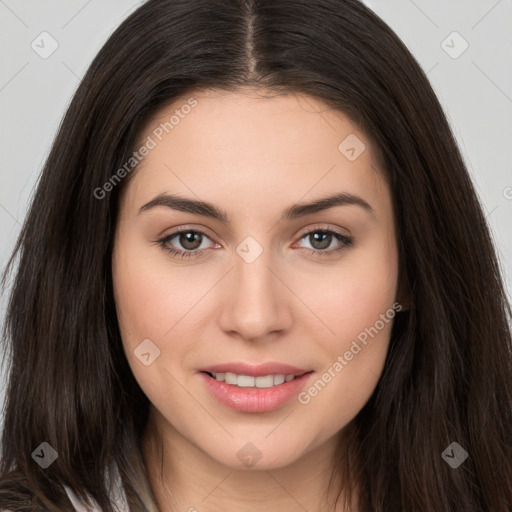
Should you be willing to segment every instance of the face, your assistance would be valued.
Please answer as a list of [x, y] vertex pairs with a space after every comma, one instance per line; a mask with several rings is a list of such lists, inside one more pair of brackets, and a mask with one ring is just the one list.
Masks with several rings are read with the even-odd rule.
[[[252, 92], [203, 91], [183, 98], [158, 113], [139, 139], [149, 148], [122, 194], [112, 264], [115, 298], [125, 353], [136, 380], [152, 404], [151, 412], [162, 429], [230, 468], [247, 468], [256, 460], [260, 470], [287, 466], [335, 437], [355, 417], [369, 399], [382, 372], [397, 304], [398, 256], [391, 195], [367, 136], [343, 114], [308, 96], [293, 94], [263, 98]], [[337, 195], [331, 205], [321, 201]]]

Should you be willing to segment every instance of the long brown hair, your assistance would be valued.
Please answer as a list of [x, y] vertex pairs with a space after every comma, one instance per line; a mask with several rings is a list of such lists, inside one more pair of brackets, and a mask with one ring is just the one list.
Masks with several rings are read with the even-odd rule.
[[[370, 10], [356, 0], [149, 0], [119, 26], [93, 61], [70, 104], [45, 165], [3, 280], [4, 285], [17, 262], [3, 338], [9, 373], [0, 465], [0, 506], [19, 511], [72, 510], [63, 485], [83, 499], [88, 492], [105, 512], [113, 512], [104, 478], [106, 468], [118, 468], [131, 511], [156, 510], [141, 453], [140, 438], [148, 417], [149, 402], [132, 375], [122, 347], [112, 290], [111, 256], [121, 182], [100, 199], [94, 194], [129, 158], [145, 123], [161, 108], [180, 96], [206, 88], [233, 91], [242, 86], [312, 95], [349, 116], [371, 138], [390, 184], [395, 207], [402, 278], [408, 285], [410, 308], [396, 316], [384, 371], [373, 395], [350, 425], [350, 454], [340, 448], [332, 483], [340, 489], [357, 480], [360, 512], [511, 511], [512, 496], [512, 341], [508, 324], [511, 314], [486, 220], [448, 122], [424, 72], [394, 32]], [[43, 441], [57, 450], [58, 459], [44, 470], [30, 456]], [[456, 441], [470, 456], [456, 469], [448, 465], [441, 454]]]

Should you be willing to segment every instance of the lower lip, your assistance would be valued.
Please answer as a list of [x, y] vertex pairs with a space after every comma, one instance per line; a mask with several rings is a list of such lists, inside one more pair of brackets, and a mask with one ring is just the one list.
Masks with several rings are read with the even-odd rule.
[[269, 412], [277, 409], [282, 406], [301, 391], [310, 377], [312, 372], [307, 373], [288, 382], [268, 388], [259, 388], [255, 387], [247, 388], [235, 386], [218, 381], [202, 371], [200, 374], [206, 386], [219, 401], [232, 409], [240, 412], [255, 413]]

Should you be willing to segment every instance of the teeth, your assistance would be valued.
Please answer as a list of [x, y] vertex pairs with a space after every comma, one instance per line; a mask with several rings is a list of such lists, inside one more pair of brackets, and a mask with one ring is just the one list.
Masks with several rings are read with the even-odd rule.
[[236, 385], [238, 384], [238, 376], [233, 373], [228, 373], [230, 372], [226, 373], [225, 374], [225, 381], [227, 384]]
[[[278, 385], [284, 383], [285, 381], [285, 375], [284, 375], [278, 374], [280, 375], [275, 375], [273, 379], [273, 383], [274, 385]], [[293, 376], [292, 376], [290, 380], [294, 379], [293, 378]]]
[[213, 373], [212, 376], [218, 381], [233, 385], [240, 387], [248, 387], [267, 388], [291, 381], [295, 378], [294, 374], [286, 375], [282, 374], [262, 376], [257, 377], [242, 375], [227, 372], [225, 373]]

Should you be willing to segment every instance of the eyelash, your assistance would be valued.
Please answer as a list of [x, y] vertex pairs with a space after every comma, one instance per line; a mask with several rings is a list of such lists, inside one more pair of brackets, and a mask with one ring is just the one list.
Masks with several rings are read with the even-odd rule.
[[[338, 248], [326, 250], [310, 249], [305, 249], [311, 251], [309, 255], [321, 258], [330, 256], [340, 251], [353, 244], [353, 238], [342, 234], [334, 230], [319, 227], [315, 226], [303, 234], [300, 239], [301, 240], [314, 233], [328, 234], [332, 235], [343, 244]], [[170, 234], [156, 241], [162, 248], [174, 257], [191, 258], [200, 258], [205, 256], [207, 249], [182, 251], [173, 248], [168, 245], [170, 240], [183, 233], [190, 233], [199, 234], [209, 238], [204, 232], [194, 229], [181, 229]]]

